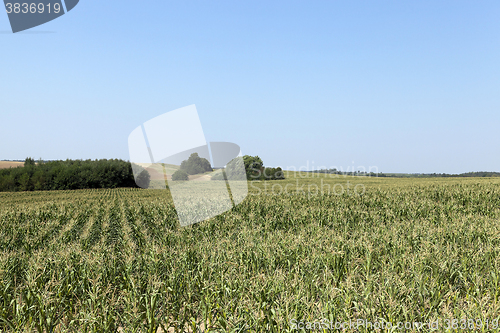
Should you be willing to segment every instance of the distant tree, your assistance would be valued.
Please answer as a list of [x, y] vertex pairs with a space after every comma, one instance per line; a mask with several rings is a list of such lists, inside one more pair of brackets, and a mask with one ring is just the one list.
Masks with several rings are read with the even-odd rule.
[[262, 159], [258, 156], [243, 155], [243, 160], [248, 180], [256, 180], [261, 178], [263, 169], [263, 164]]
[[274, 180], [285, 179], [283, 170], [279, 167], [275, 168], [264, 167], [262, 160], [259, 156], [254, 156], [244, 155], [243, 160], [248, 180]]
[[36, 164], [34, 159], [30, 157], [27, 157], [24, 162], [24, 166], [27, 167], [34, 167]]
[[237, 157], [229, 162], [226, 166], [225, 171], [226, 176], [228, 180], [243, 180], [247, 179], [246, 174], [245, 166], [244, 163], [244, 159], [241, 157]]
[[172, 176], [172, 180], [175, 181], [185, 181], [189, 180], [189, 176], [187, 172], [181, 169], [175, 171]]
[[238, 157], [228, 162], [225, 168], [213, 174], [211, 178], [213, 180], [246, 180], [247, 178], [245, 170], [244, 162], [242, 157]]
[[32, 182], [34, 187], [34, 190], [43, 190], [45, 187], [45, 181], [43, 171], [39, 170], [37, 170], [34, 174], [32, 178]]
[[191, 175], [203, 173], [213, 170], [211, 166], [209, 161], [207, 159], [199, 157], [198, 153], [192, 153], [189, 158], [181, 163], [180, 168], [180, 169], [184, 170], [187, 174]]
[[16, 187], [15, 181], [13, 175], [9, 174], [3, 175], [3, 177], [0, 173], [0, 191], [15, 191]]
[[149, 172], [145, 169], [138, 174], [136, 181], [137, 186], [138, 186], [145, 189], [149, 188], [150, 184], [150, 176]]
[[20, 176], [19, 181], [19, 189], [22, 191], [27, 191], [32, 190], [32, 187], [30, 181], [30, 177], [29, 173], [24, 173]]
[[276, 168], [265, 168], [263, 174], [263, 179], [272, 180], [278, 180], [285, 179], [284, 173], [280, 166]]

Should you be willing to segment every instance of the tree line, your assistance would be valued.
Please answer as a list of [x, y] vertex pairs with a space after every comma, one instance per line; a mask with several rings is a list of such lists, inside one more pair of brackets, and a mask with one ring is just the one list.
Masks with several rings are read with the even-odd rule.
[[309, 171], [302, 171], [304, 172], [326, 174], [333, 174], [347, 176], [357, 176], [380, 177], [405, 178], [423, 178], [446, 177], [500, 177], [500, 172], [487, 172], [483, 171], [477, 172], [470, 172], [458, 174], [436, 173], [382, 173], [380, 172], [378, 173], [362, 171], [341, 171], [334, 168], [330, 169], [324, 169]]
[[[127, 187], [137, 187], [148, 188], [150, 181], [149, 172], [138, 165], [133, 166], [130, 162], [118, 159], [80, 160], [36, 161], [30, 157], [25, 159], [23, 167], [0, 169], [0, 191], [28, 191], [61, 190]], [[261, 159], [257, 156], [246, 155], [228, 163], [225, 176], [231, 179], [266, 180], [277, 180], [285, 178], [283, 171], [280, 167], [276, 168], [264, 167]], [[183, 173], [178, 180], [187, 180], [189, 174], [197, 174], [212, 171], [209, 161], [193, 153], [188, 160], [184, 161], [179, 172]], [[212, 180], [223, 179], [222, 173], [212, 176]], [[134, 179], [133, 168], [138, 178]], [[245, 175], [240, 175], [241, 170], [245, 170]]]
[[27, 158], [23, 167], [4, 169], [0, 170], [0, 191], [23, 191], [46, 190], [63, 190], [97, 188], [137, 187], [130, 162], [117, 159], [85, 160], [77, 160], [53, 161], [45, 162], [41, 160], [37, 162], [31, 158]]

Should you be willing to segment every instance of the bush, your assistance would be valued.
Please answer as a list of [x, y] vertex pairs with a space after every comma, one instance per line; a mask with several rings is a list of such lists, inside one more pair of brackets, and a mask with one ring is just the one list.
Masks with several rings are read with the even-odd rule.
[[172, 180], [175, 181], [185, 181], [189, 180], [189, 177], [187, 172], [181, 169], [175, 171], [172, 176]]
[[285, 179], [283, 170], [279, 167], [275, 168], [264, 168], [263, 173], [262, 171], [261, 179], [266, 180], [278, 180]]
[[145, 189], [149, 188], [150, 182], [150, 176], [149, 172], [145, 169], [139, 173], [139, 174], [136, 179], [136, 182], [137, 186], [138, 186]]
[[243, 155], [243, 160], [248, 180], [256, 180], [261, 178], [261, 176], [263, 165], [262, 159], [258, 156], [254, 156], [246, 155], [244, 157]]
[[187, 174], [191, 175], [203, 173], [210, 171], [213, 171], [209, 161], [207, 159], [199, 157], [197, 153], [192, 153], [189, 158], [181, 163], [180, 168], [181, 169], [188, 173]]

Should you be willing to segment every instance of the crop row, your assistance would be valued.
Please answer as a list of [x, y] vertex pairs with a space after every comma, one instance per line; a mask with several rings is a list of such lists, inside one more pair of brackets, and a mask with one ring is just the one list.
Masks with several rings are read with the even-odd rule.
[[179, 227], [168, 191], [117, 189], [25, 194], [2, 195], [5, 200], [0, 205], [0, 331], [77, 332], [165, 332], [169, 330], [200, 332], [292, 332], [291, 321], [326, 320], [344, 322], [359, 319], [394, 322], [423, 322], [453, 318], [500, 319], [500, 184], [451, 181], [447, 183], [420, 182], [396, 184], [389, 188], [379, 186], [368, 188], [364, 195], [319, 195], [251, 195], [232, 210], [206, 221], [184, 228]]

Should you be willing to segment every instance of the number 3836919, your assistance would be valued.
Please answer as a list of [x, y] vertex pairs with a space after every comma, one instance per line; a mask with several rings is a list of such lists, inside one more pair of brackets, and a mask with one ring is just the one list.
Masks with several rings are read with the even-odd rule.
[[50, 4], [50, 3], [46, 5], [43, 3], [6, 3], [6, 10], [8, 14], [14, 13], [17, 14], [31, 14], [48, 12], [49, 13], [59, 13], [61, 10], [61, 5], [58, 3]]

